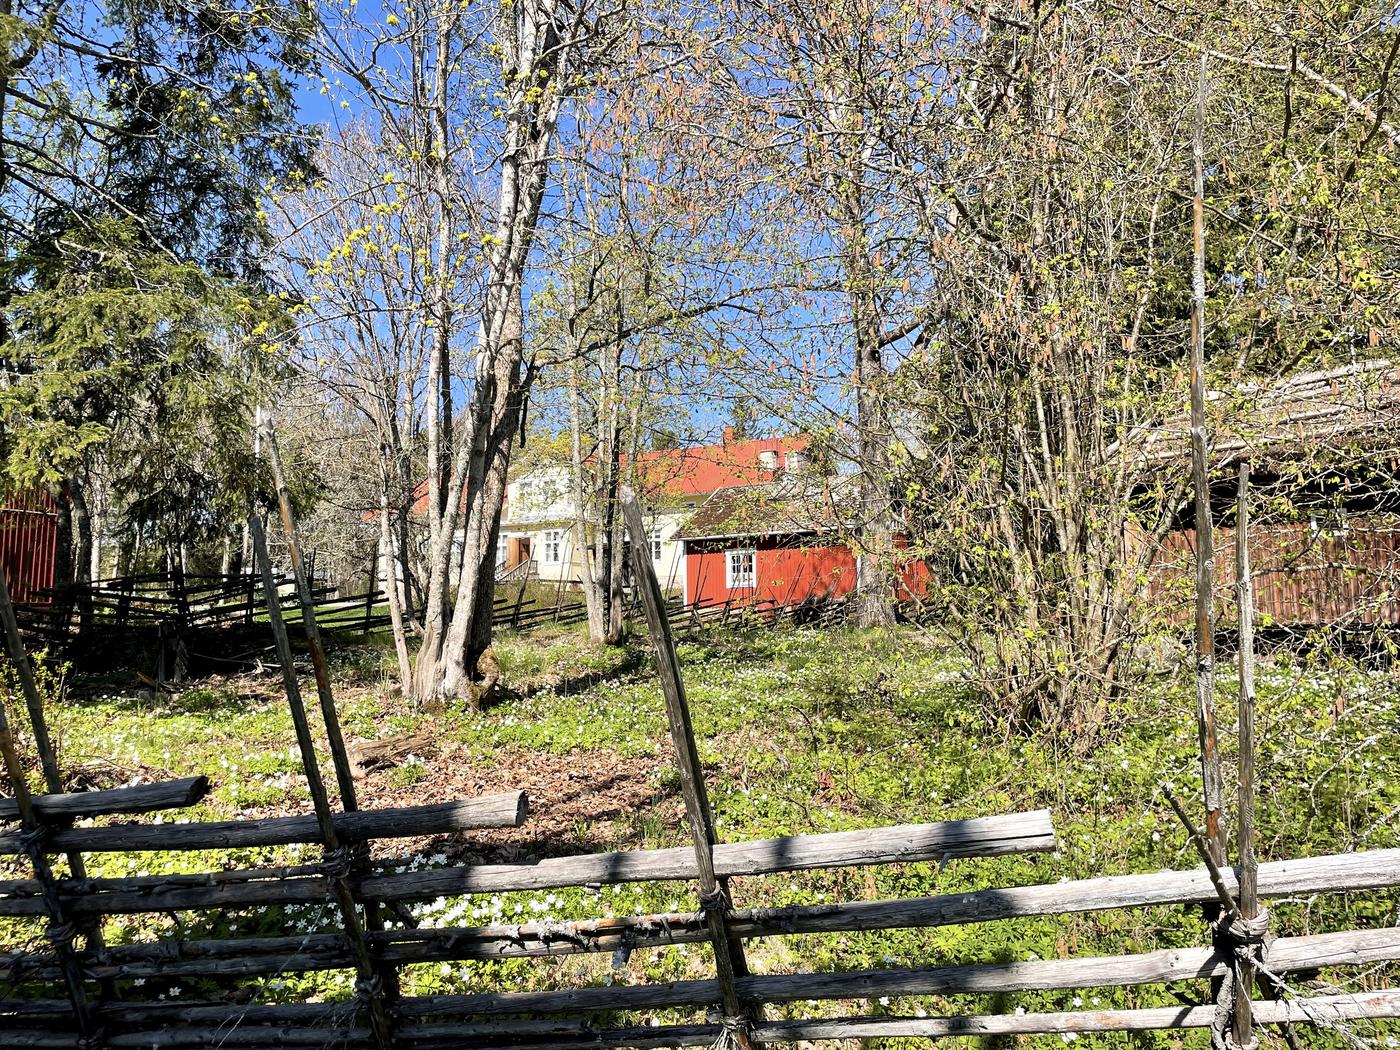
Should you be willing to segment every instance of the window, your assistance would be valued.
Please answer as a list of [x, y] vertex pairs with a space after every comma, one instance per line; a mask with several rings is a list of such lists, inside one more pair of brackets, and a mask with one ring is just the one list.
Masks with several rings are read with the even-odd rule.
[[789, 451], [786, 456], [786, 469], [791, 472], [797, 472], [802, 470], [806, 465], [806, 457], [802, 452], [794, 451]]
[[764, 450], [759, 453], [758, 458], [760, 469], [766, 471], [777, 471], [779, 463], [777, 451], [772, 450]]
[[747, 550], [731, 550], [727, 552], [726, 563], [726, 588], [731, 590], [736, 589], [753, 589], [756, 585], [755, 563], [756, 553], [752, 548]]
[[562, 530], [549, 530], [544, 533], [543, 540], [543, 561], [548, 564], [558, 564], [561, 560]]
[[1310, 534], [1313, 539], [1321, 538], [1330, 539], [1343, 539], [1349, 535], [1350, 527], [1344, 512], [1340, 511], [1331, 511], [1320, 514], [1311, 514], [1309, 520]]
[[652, 561], [660, 561], [662, 557], [663, 544], [662, 531], [659, 527], [654, 527], [648, 531], [648, 536]]

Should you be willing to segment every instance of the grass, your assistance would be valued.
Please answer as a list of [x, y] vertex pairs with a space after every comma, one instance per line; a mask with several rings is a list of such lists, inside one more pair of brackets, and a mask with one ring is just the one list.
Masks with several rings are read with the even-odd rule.
[[[919, 634], [896, 632], [788, 630], [714, 633], [680, 643], [680, 652], [721, 836], [729, 840], [1051, 808], [1061, 843], [1054, 854], [819, 872], [739, 880], [736, 903], [768, 906], [949, 892], [1196, 865], [1196, 859], [1158, 789], [1173, 780], [1184, 797], [1198, 780], [1191, 683], [1181, 675], [1157, 674], [1114, 710], [1099, 746], [1084, 755], [1065, 754], [1040, 739], [1007, 735], [967, 686], [963, 661]], [[615, 770], [644, 782], [643, 803], [621, 815], [594, 817], [585, 798], [553, 832], [552, 849], [624, 849], [686, 843], [654, 669], [644, 649], [590, 646], [575, 629], [501, 634], [496, 645], [507, 688], [504, 700], [483, 713], [413, 714], [389, 690], [391, 656], [371, 645], [339, 649], [332, 657], [347, 737], [370, 738], [428, 725], [452, 758], [406, 761], [381, 776], [382, 787], [411, 797], [460, 769], [486, 770], [526, 755], [544, 770]], [[1400, 690], [1393, 676], [1342, 664], [1273, 659], [1260, 672], [1259, 821], [1262, 859], [1400, 846]], [[118, 779], [210, 773], [211, 796], [179, 820], [309, 810], [285, 702], [269, 680], [210, 683], [158, 699], [107, 690], [50, 705], [66, 766], [105, 761]], [[757, 972], [1021, 960], [1205, 945], [1209, 938], [1197, 909], [1159, 908], [947, 928], [763, 940], [748, 945]], [[706, 976], [708, 948], [677, 946], [637, 953], [615, 974], [606, 956], [407, 967], [406, 993], [523, 989]], [[436, 900], [414, 908], [424, 926], [577, 918], [696, 907], [688, 886], [654, 884]], [[1176, 1004], [1163, 988], [1040, 993], [986, 999], [926, 997], [834, 1004], [832, 1011], [907, 1014]], [[182, 924], [187, 937], [335, 928], [327, 907], [109, 919], [107, 933], [114, 944], [163, 934]], [[1372, 893], [1275, 904], [1274, 932], [1294, 933], [1397, 923], [1397, 895]], [[316, 848], [94, 857], [92, 874], [115, 875], [315, 859]], [[251, 992], [276, 1001], [346, 996], [352, 975], [332, 973], [262, 980]], [[1205, 1046], [1204, 1034], [1079, 1039], [1086, 1045]], [[1221, 725], [1229, 763], [1233, 682], [1221, 679]], [[14, 921], [0, 931], [10, 946], [37, 943], [37, 927]], [[175, 982], [143, 990], [158, 995], [208, 995], [199, 982]], [[446, 863], [446, 848], [403, 859], [418, 867]], [[1400, 1028], [1361, 1024], [1358, 1033], [1383, 1039]], [[812, 1015], [825, 1007], [796, 1003], [774, 1014]], [[1372, 987], [1395, 979], [1395, 969], [1368, 974]], [[1346, 1045], [1324, 1033], [1307, 1045]], [[693, 1016], [662, 1010], [661, 1022]]]

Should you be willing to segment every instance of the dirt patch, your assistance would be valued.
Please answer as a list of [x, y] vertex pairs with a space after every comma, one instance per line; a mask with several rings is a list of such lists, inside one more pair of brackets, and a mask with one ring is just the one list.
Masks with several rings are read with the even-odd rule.
[[650, 813], [654, 827], [680, 828], [685, 810], [677, 787], [660, 773], [674, 768], [669, 750], [655, 757], [625, 758], [608, 751], [577, 751], [562, 755], [509, 748], [495, 750], [488, 765], [472, 758], [466, 745], [451, 741], [423, 757], [425, 777], [410, 785], [395, 785], [392, 771], [371, 771], [358, 784], [362, 808], [388, 808], [469, 798], [516, 789], [527, 792], [531, 810], [523, 827], [411, 839], [384, 840], [375, 844], [376, 858], [415, 852], [443, 853], [455, 861], [499, 862], [639, 847], [642, 843], [640, 815]]

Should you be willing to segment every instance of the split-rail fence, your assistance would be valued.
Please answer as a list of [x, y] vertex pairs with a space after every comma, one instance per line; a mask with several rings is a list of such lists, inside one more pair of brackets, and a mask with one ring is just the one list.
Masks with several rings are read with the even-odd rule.
[[[494, 1047], [545, 1048], [702, 1046], [749, 1047], [803, 1040], [1211, 1029], [1220, 1046], [1247, 1047], [1258, 1027], [1335, 1026], [1400, 1015], [1400, 988], [1381, 987], [1351, 994], [1287, 995], [1288, 975], [1400, 961], [1400, 929], [1380, 928], [1274, 938], [1261, 899], [1400, 887], [1400, 849], [1257, 863], [1248, 844], [1238, 866], [1221, 865], [1185, 806], [1170, 796], [1205, 863], [1201, 868], [919, 897], [768, 908], [734, 908], [730, 880], [777, 872], [1032, 853], [1056, 847], [1051, 815], [1043, 811], [746, 842], [719, 842], [674, 645], [671, 617], [647, 558], [635, 559], [641, 605], [654, 646], [692, 845], [684, 847], [397, 872], [369, 862], [368, 840], [521, 825], [528, 805], [521, 792], [406, 809], [361, 811], [317, 634], [314, 595], [295, 558], [296, 586], [336, 791], [324, 780], [259, 520], [249, 522], [314, 813], [270, 820], [73, 826], [88, 817], [161, 815], [196, 803], [209, 787], [203, 776], [105, 791], [65, 793], [8, 595], [0, 586], [0, 615], [49, 790], [31, 795], [4, 709], [0, 710], [0, 746], [15, 797], [0, 804], [0, 819], [19, 823], [0, 837], [0, 852], [25, 856], [33, 877], [0, 882], [0, 915], [44, 921], [47, 947], [0, 956], [0, 971], [26, 993], [0, 1002], [0, 1045], [40, 1050], [340, 1047], [373, 1050]], [[758, 938], [999, 922], [1020, 918], [1166, 905], [1198, 905], [1218, 918], [1203, 946], [1120, 956], [762, 975], [748, 967], [748, 944]], [[699, 942], [713, 947], [714, 976], [668, 983], [448, 995], [404, 995], [397, 971], [414, 963], [613, 953]], [[426, 930], [393, 923], [403, 903], [453, 895], [652, 881], [690, 882], [702, 905], [695, 912]], [[769, 1018], [769, 1006], [907, 995], [942, 996], [1141, 985], [1178, 985], [1185, 1001], [1178, 1007], [905, 1017], [868, 1015]], [[312, 934], [103, 944], [102, 916], [310, 904], [333, 904], [339, 931]], [[83, 855], [104, 851], [209, 849], [292, 842], [320, 844], [322, 861], [280, 868], [108, 878], [87, 877]], [[143, 980], [205, 978], [233, 985], [267, 974], [349, 969], [355, 972], [354, 995], [339, 1002], [265, 1003], [142, 999]], [[647, 1025], [628, 1019], [638, 1011], [708, 1011], [703, 1021]], [[623, 504], [635, 551], [646, 551], [639, 505], [630, 496]], [[67, 855], [67, 874], [54, 868], [55, 855]], [[288, 543], [296, 550], [295, 526], [287, 515]]]

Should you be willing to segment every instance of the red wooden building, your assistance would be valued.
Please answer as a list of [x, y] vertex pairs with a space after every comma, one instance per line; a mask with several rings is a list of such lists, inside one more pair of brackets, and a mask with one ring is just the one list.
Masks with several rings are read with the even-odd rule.
[[[685, 548], [684, 601], [703, 607], [730, 604], [792, 605], [847, 597], [857, 589], [858, 556], [841, 540], [836, 501], [829, 488], [780, 483], [722, 489], [712, 494], [677, 534]], [[921, 591], [928, 575], [925, 566], [913, 562], [902, 571], [896, 585], [896, 598]]]
[[[1211, 508], [1217, 523], [1215, 569], [1220, 620], [1228, 625], [1235, 617], [1233, 521], [1238, 460], [1250, 461], [1253, 518], [1249, 533], [1256, 621], [1261, 627], [1308, 627], [1330, 625], [1355, 629], [1400, 624], [1400, 366], [1385, 359], [1292, 376], [1261, 389], [1250, 389], [1238, 419], [1230, 414], [1225, 396], [1212, 399], [1226, 406], [1213, 430]], [[1168, 622], [1183, 626], [1194, 619], [1195, 534], [1190, 504], [1183, 504], [1178, 527], [1167, 535], [1153, 560], [1148, 596]], [[1165, 470], [1185, 472], [1189, 461], [1187, 417], [1182, 416], [1148, 436], [1147, 456]]]
[[0, 564], [13, 602], [18, 603], [47, 603], [52, 599], [49, 590], [54, 586], [58, 530], [57, 512], [52, 499], [41, 489], [10, 499], [0, 510]]

